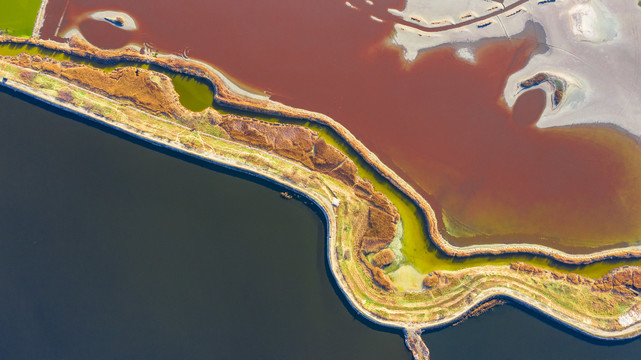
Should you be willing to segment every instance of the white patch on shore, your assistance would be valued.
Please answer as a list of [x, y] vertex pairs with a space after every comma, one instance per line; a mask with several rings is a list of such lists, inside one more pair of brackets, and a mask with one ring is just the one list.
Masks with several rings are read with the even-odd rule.
[[598, 43], [613, 40], [617, 35], [618, 24], [606, 8], [595, 2], [589, 2], [587, 3], [579, 4], [572, 7], [569, 11], [572, 33], [580, 40], [588, 41]]
[[[512, 107], [518, 95], [518, 83], [540, 72], [552, 72], [569, 82], [562, 103], [553, 110], [549, 103], [536, 125], [541, 128], [579, 124], [592, 124], [607, 123], [616, 125], [636, 136], [641, 136], [641, 77], [641, 43], [638, 38], [641, 33], [641, 10], [636, 1], [588, 0], [559, 0], [555, 2], [540, 4], [536, 1], [527, 2], [499, 15], [460, 27], [436, 32], [422, 31], [415, 27], [396, 24], [392, 42], [403, 48], [405, 60], [413, 61], [421, 51], [445, 45], [455, 45], [460, 47], [457, 56], [468, 61], [467, 44], [490, 38], [509, 38], [522, 32], [529, 21], [543, 26], [548, 49], [545, 53], [534, 55], [527, 65], [509, 78], [503, 93], [507, 104]], [[414, 24], [435, 29], [434, 23], [440, 21], [463, 22], [514, 4], [515, 0], [504, 1], [503, 5], [483, 0], [454, 1], [438, 0], [431, 1], [407, 0], [403, 11], [389, 9], [388, 12]], [[552, 90], [544, 87], [551, 103]]]
[[409, 265], [403, 265], [389, 275], [395, 285], [399, 291], [412, 292], [419, 292], [423, 291], [423, 280], [425, 276], [416, 270], [413, 266]]
[[641, 321], [641, 313], [637, 307], [632, 307], [628, 312], [623, 315], [621, 315], [618, 319], [619, 324], [624, 328]]
[[[115, 11], [99, 11], [91, 14], [90, 17], [95, 20], [108, 22], [114, 26], [124, 30], [130, 31], [137, 30], [137, 26], [133, 18], [129, 15], [127, 13]], [[115, 21], [122, 21], [122, 26], [119, 26], [113, 23]]]
[[507, 81], [504, 95], [507, 105], [512, 107], [517, 97], [518, 83], [540, 72], [552, 72], [569, 83], [562, 105], [552, 112], [550, 103], [551, 89], [545, 89], [548, 94], [548, 104], [536, 126], [542, 128], [582, 124], [601, 124], [606, 123], [616, 125], [636, 136], [641, 136], [641, 101], [641, 70], [638, 65], [641, 61], [641, 44], [637, 36], [641, 31], [641, 10], [636, 2], [618, 2], [598, 0], [569, 0], [552, 4], [556, 6], [532, 6], [530, 10], [532, 19], [542, 25], [546, 33], [546, 43], [550, 46], [547, 52], [534, 56], [525, 67], [511, 76]]
[[475, 55], [472, 49], [468, 47], [464, 47], [466, 48], [460, 48], [456, 51], [456, 55], [460, 58], [470, 63], [475, 63], [476, 61]]

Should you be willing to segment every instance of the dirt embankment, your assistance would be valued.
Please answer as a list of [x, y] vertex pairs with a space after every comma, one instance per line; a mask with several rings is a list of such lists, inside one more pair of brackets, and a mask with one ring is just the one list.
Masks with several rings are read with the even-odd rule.
[[109, 72], [68, 61], [59, 61], [37, 55], [32, 56], [24, 53], [13, 57], [1, 57], [6, 61], [24, 67], [47, 73], [61, 78], [81, 87], [117, 100], [129, 102], [133, 105], [157, 115], [178, 116], [185, 112], [179, 104], [177, 93], [165, 90], [173, 88], [171, 80], [152, 71], [129, 67], [119, 68]]
[[[287, 158], [298, 162], [311, 169], [333, 177], [353, 188], [355, 194], [370, 203], [366, 222], [355, 240], [355, 248], [361, 250], [359, 258], [370, 271], [375, 282], [387, 290], [393, 290], [392, 281], [381, 269], [368, 262], [362, 253], [377, 252], [390, 244], [396, 234], [396, 227], [400, 218], [397, 210], [384, 194], [377, 192], [369, 181], [358, 177], [358, 169], [352, 160], [338, 149], [330, 145], [315, 132], [301, 126], [274, 123], [233, 115], [221, 115], [210, 111], [198, 121], [206, 121], [224, 131], [226, 137], [276, 153]], [[194, 114], [180, 105], [178, 97], [169, 78], [156, 72], [132, 67], [119, 68], [110, 72], [84, 65], [66, 61], [59, 61], [37, 55], [22, 54], [15, 57], [3, 57], [4, 61], [62, 78], [80, 87], [106, 96], [112, 99], [128, 102], [132, 105], [146, 110], [156, 115], [164, 115], [182, 122]], [[60, 95], [60, 100], [73, 101], [74, 97], [69, 90]], [[393, 254], [386, 260], [393, 261]]]
[[641, 290], [641, 268], [637, 267], [624, 267], [616, 269], [596, 280], [573, 273], [564, 274], [559, 272], [542, 269], [525, 263], [517, 262], [510, 265], [512, 270], [533, 274], [543, 275], [547, 274], [558, 280], [564, 280], [573, 285], [582, 285], [580, 284], [590, 285], [593, 291], [605, 292], [612, 291], [627, 296], [637, 296]]

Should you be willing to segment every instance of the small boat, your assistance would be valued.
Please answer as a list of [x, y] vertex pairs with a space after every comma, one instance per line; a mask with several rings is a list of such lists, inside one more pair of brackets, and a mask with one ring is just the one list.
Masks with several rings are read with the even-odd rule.
[[281, 192], [280, 195], [282, 198], [289, 200], [293, 198], [293, 196], [287, 192]]

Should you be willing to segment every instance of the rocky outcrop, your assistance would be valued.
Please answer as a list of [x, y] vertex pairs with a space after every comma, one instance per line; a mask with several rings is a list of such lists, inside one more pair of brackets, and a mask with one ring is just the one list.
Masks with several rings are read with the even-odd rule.
[[383, 249], [374, 255], [372, 259], [372, 263], [374, 266], [381, 267], [381, 268], [389, 265], [394, 261], [395, 257], [394, 252], [390, 249]]

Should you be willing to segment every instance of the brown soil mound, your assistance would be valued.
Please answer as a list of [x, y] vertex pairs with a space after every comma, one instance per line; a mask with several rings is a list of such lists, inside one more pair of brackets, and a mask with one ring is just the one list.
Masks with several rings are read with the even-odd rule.
[[616, 269], [596, 280], [592, 286], [593, 290], [602, 292], [607, 291], [615, 291], [624, 295], [635, 296], [637, 291], [641, 290], [641, 268], [635, 267], [626, 267], [622, 268]]
[[146, 70], [129, 67], [117, 69], [109, 73], [87, 66], [64, 62], [60, 76], [78, 85], [110, 96], [129, 101], [156, 114], [176, 115], [180, 112], [176, 105], [178, 100], [176, 93], [166, 91], [173, 88], [170, 79], [164, 75]]
[[371, 206], [369, 209], [368, 228], [363, 237], [362, 250], [367, 253], [376, 252], [389, 245], [395, 236], [396, 232], [396, 223], [393, 217], [376, 207]]
[[426, 275], [423, 281], [423, 286], [426, 288], [430, 289], [438, 285], [439, 281], [439, 276], [436, 274], [433, 273]]
[[314, 146], [318, 139], [318, 135], [312, 131], [303, 127], [290, 125], [274, 124], [249, 118], [241, 117], [233, 115], [226, 115], [222, 117], [220, 125], [233, 139], [242, 141], [277, 153], [288, 158], [298, 161], [309, 167], [313, 167], [312, 159]]
[[372, 261], [373, 265], [381, 268], [389, 265], [393, 262], [395, 257], [393, 251], [390, 249], [384, 249], [379, 252], [373, 256]]
[[534, 76], [528, 79], [521, 82], [521, 87], [525, 88], [529, 88], [540, 84], [548, 80], [548, 75], [544, 73], [539, 73]]
[[43, 59], [40, 55], [32, 56], [24, 53], [14, 57], [4, 57], [3, 59], [20, 66], [43, 71], [60, 77], [79, 86], [113, 98], [129, 101], [136, 105], [156, 114], [177, 115], [183, 111], [178, 105], [178, 97], [176, 93], [166, 89], [173, 89], [173, 85], [167, 76], [147, 70], [129, 67], [120, 68], [108, 73], [100, 69], [67, 61], [61, 62], [47, 58]]
[[347, 156], [334, 147], [326, 143], [324, 139], [319, 139], [315, 144], [313, 162], [314, 169], [324, 173], [328, 173], [335, 169], [343, 162], [347, 160]]

